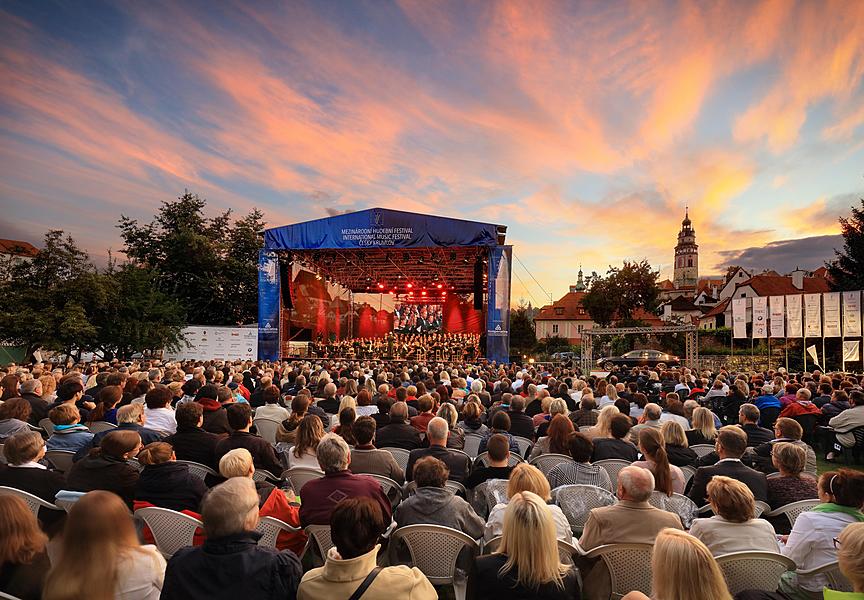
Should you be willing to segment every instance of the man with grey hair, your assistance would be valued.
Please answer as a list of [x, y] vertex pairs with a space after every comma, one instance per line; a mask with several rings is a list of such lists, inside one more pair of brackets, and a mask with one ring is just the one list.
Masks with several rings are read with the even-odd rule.
[[329, 525], [331, 514], [337, 503], [345, 498], [364, 496], [372, 498], [380, 504], [385, 518], [389, 521], [391, 517], [391, 504], [377, 480], [367, 475], [355, 475], [348, 470], [350, 463], [350, 449], [342, 437], [336, 434], [328, 433], [319, 442], [316, 453], [319, 465], [324, 473], [323, 477], [308, 482], [297, 492], [301, 494], [300, 521], [302, 528], [311, 525]]
[[[629, 465], [619, 472], [617, 480], [617, 494], [619, 501], [613, 505], [592, 509], [578, 543], [582, 550], [588, 551], [601, 545], [617, 543], [632, 543], [653, 544], [658, 533], [664, 528], [683, 529], [681, 521], [677, 514], [652, 507], [648, 501], [654, 489], [655, 484], [653, 475], [649, 470]], [[605, 565], [601, 560], [592, 566], [587, 564], [581, 566], [589, 571], [585, 579], [586, 599], [610, 598], [609, 581]]]
[[296, 555], [289, 550], [278, 551], [274, 548], [257, 546], [262, 534], [255, 532], [259, 519], [258, 507], [259, 499], [254, 482], [249, 478], [235, 477], [213, 488], [203, 500], [202, 518], [207, 538], [203, 546], [190, 546], [178, 550], [168, 562], [161, 594], [161, 599], [249, 598], [273, 600], [295, 598], [302, 574], [302, 566]]
[[41, 381], [36, 378], [20, 383], [20, 396], [29, 402], [31, 407], [31, 413], [28, 422], [33, 425], [38, 425], [40, 420], [46, 418], [52, 404], [41, 397], [43, 389]]
[[450, 472], [449, 479], [463, 483], [469, 474], [470, 468], [470, 460], [465, 454], [450, 450], [446, 447], [449, 434], [449, 429], [447, 421], [440, 417], [435, 417], [429, 421], [426, 433], [429, 447], [411, 450], [406, 469], [406, 481], [413, 481], [413, 464], [421, 458], [428, 456], [433, 456], [446, 464]]
[[340, 401], [336, 396], [337, 390], [337, 385], [329, 381], [324, 387], [324, 398], [317, 401], [316, 405], [327, 413], [333, 415], [338, 414]]
[[661, 418], [663, 414], [662, 409], [657, 403], [649, 403], [645, 405], [643, 415], [639, 420], [639, 424], [635, 425], [631, 430], [630, 435], [630, 441], [638, 446], [638, 437], [640, 431], [650, 428], [661, 429], [662, 425]]

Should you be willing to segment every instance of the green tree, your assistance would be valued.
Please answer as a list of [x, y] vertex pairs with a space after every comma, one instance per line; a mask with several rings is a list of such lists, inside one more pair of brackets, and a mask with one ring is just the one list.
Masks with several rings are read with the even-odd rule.
[[832, 287], [836, 291], [850, 291], [864, 289], [864, 199], [861, 199], [861, 207], [851, 207], [851, 217], [839, 217], [844, 242], [843, 250], [835, 250], [835, 260], [826, 263]]
[[532, 351], [537, 343], [535, 326], [533, 320], [529, 314], [528, 306], [521, 303], [518, 307], [511, 311], [510, 320], [510, 337], [511, 353], [521, 355]]
[[583, 306], [595, 322], [602, 327], [610, 326], [615, 322], [626, 322], [632, 319], [637, 308], [652, 311], [656, 308], [658, 291], [656, 285], [658, 274], [646, 260], [637, 263], [625, 261], [621, 268], [610, 267], [605, 276], [592, 276], [589, 289], [582, 301]]
[[151, 269], [159, 290], [178, 300], [184, 309], [186, 322], [205, 325], [233, 325], [254, 322], [257, 317], [257, 271], [258, 249], [263, 245], [258, 234], [264, 227], [263, 214], [255, 208], [244, 218], [232, 222], [230, 209], [212, 218], [205, 217], [206, 200], [187, 191], [175, 201], [164, 202], [150, 223], [143, 225], [123, 215], [118, 224], [124, 244], [123, 252], [134, 264]]

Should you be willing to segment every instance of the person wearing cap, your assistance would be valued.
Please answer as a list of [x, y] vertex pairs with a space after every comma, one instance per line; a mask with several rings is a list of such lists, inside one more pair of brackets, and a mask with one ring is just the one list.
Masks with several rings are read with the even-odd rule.
[[775, 395], [773, 384], [767, 383], [762, 387], [760, 395], [752, 402], [760, 409], [760, 426], [767, 428], [772, 428], [781, 410], [781, 402]]

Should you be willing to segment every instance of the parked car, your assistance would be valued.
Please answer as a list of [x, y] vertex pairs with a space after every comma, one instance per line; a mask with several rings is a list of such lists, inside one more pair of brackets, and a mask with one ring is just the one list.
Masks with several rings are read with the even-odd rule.
[[659, 364], [662, 363], [668, 366], [676, 366], [680, 364], [680, 360], [677, 356], [665, 353], [658, 350], [646, 349], [634, 350], [617, 357], [605, 357], [597, 360], [597, 365], [602, 368], [609, 369], [615, 366], [624, 367], [631, 367], [640, 366], [655, 367]]
[[579, 354], [575, 352], [564, 351], [566, 352], [556, 352], [551, 355], [552, 360], [565, 362], [579, 359]]

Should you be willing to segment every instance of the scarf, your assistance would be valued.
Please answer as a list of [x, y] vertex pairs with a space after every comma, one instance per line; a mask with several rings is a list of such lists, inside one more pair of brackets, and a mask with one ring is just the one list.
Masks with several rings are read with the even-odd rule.
[[831, 512], [838, 512], [847, 514], [853, 517], [860, 522], [864, 522], [864, 513], [852, 507], [840, 505], [833, 503], [821, 503], [810, 509], [813, 512], [820, 512], [824, 513]]

